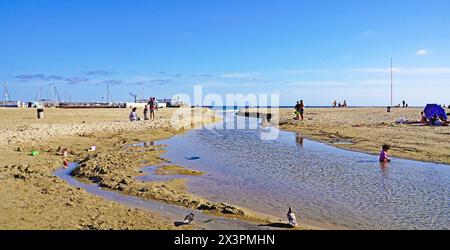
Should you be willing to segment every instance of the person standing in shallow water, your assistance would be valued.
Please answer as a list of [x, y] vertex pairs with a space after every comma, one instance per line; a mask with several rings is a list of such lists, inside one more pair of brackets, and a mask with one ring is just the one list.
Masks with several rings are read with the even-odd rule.
[[390, 156], [389, 158], [388, 151], [390, 150], [390, 146], [388, 145], [383, 145], [382, 147], [382, 151], [380, 153], [379, 161], [383, 163], [386, 163], [391, 161]]

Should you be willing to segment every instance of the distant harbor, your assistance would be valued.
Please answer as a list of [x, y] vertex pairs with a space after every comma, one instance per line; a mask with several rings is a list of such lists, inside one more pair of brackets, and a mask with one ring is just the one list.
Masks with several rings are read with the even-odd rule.
[[[0, 101], [0, 107], [7, 108], [36, 108], [40, 107], [45, 108], [59, 108], [68, 109], [91, 108], [118, 108], [143, 107], [147, 104], [147, 100], [141, 99], [143, 100], [137, 100], [134, 102], [61, 102], [50, 100], [44, 100], [24, 102], [18, 101]], [[158, 99], [157, 102], [158, 108], [175, 107], [182, 107], [187, 106], [182, 101], [176, 100], [166, 98], [164, 99]]]

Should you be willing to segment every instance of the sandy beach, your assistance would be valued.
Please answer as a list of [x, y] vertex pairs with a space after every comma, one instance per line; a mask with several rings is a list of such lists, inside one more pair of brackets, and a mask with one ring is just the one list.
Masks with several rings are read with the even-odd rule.
[[[1, 154], [0, 178], [3, 182], [0, 189], [1, 199], [0, 228], [5, 229], [173, 229], [173, 223], [166, 218], [143, 210], [135, 209], [91, 195], [85, 191], [75, 188], [53, 175], [53, 171], [63, 166], [63, 157], [56, 153], [57, 147], [67, 147], [70, 151], [68, 161], [76, 161], [84, 156], [89, 145], [101, 145], [97, 139], [102, 137], [91, 138], [86, 135], [96, 132], [108, 133], [115, 133], [122, 130], [148, 129], [154, 138], [173, 135], [168, 119], [171, 112], [165, 111], [157, 112], [158, 120], [153, 122], [131, 123], [127, 121], [128, 109], [77, 110], [45, 109], [45, 119], [36, 120], [36, 109], [0, 109], [0, 115], [2, 122], [0, 126]], [[33, 157], [29, 154], [34, 150], [38, 150], [41, 155]]]
[[[104, 188], [131, 196], [155, 200], [226, 217], [231, 217], [259, 223], [279, 222], [276, 218], [257, 213], [245, 208], [221, 202], [214, 202], [186, 191], [186, 181], [182, 179], [172, 179], [167, 181], [147, 182], [140, 181], [135, 178], [143, 174], [141, 167], [171, 163], [160, 156], [165, 149], [151, 143], [184, 132], [192, 123], [185, 115], [175, 125], [170, 118], [179, 109], [162, 109], [157, 112], [157, 119], [153, 121], [128, 122], [128, 109], [45, 109], [45, 119], [36, 119], [36, 109], [0, 109], [2, 120], [0, 127], [0, 178], [2, 182], [0, 190], [0, 229], [176, 229], [171, 220], [155, 212], [133, 208], [95, 196], [81, 189], [73, 187], [52, 173], [61, 167], [65, 158], [70, 162], [78, 162], [79, 166], [73, 172], [74, 177], [84, 182], [97, 184]], [[385, 143], [392, 145], [392, 156], [426, 161], [450, 163], [450, 155], [446, 149], [450, 148], [450, 135], [448, 127], [420, 127], [394, 124], [397, 118], [403, 116], [410, 120], [417, 120], [420, 108], [394, 109], [391, 114], [380, 108], [317, 109], [306, 109], [306, 121], [294, 121], [292, 109], [282, 109], [279, 116], [280, 128], [298, 132], [305, 137], [348, 149], [377, 154], [381, 145]], [[161, 175], [203, 175], [203, 172], [181, 166], [166, 165], [155, 172]], [[199, 124], [213, 122], [215, 119], [211, 110], [201, 109], [202, 119], [196, 119]], [[69, 157], [63, 157], [57, 148], [69, 148]], [[195, 229], [200, 227], [195, 223], [182, 229]], [[315, 227], [301, 224], [300, 229], [310, 229]], [[134, 143], [150, 142], [144, 146], [133, 146]], [[92, 145], [96, 145], [96, 152], [86, 150]], [[39, 156], [30, 156], [33, 150], [39, 151]], [[186, 109], [184, 114], [190, 113], [192, 109]], [[254, 114], [255, 109], [246, 111]]]
[[[379, 154], [382, 144], [387, 144], [391, 146], [390, 154], [395, 157], [430, 162], [450, 164], [450, 127], [441, 127], [419, 126], [404, 124], [397, 124], [396, 121], [402, 117], [409, 121], [416, 121], [420, 120], [420, 112], [424, 109], [418, 108], [393, 108], [391, 113], [387, 113], [386, 108], [305, 108], [305, 121], [300, 121], [294, 120], [294, 109], [280, 109], [278, 116], [274, 121], [278, 120], [281, 129], [292, 131], [300, 133], [303, 137], [327, 143], [337, 147], [374, 154]], [[241, 114], [247, 112], [254, 115], [257, 111], [256, 109], [249, 109], [247, 110], [241, 110]]]
[[[130, 146], [134, 143], [154, 141], [170, 137], [184, 131], [192, 125], [192, 121], [186, 117], [192, 109], [186, 108], [180, 120], [176, 123], [170, 122], [174, 112], [180, 112], [180, 109], [162, 109], [158, 111], [154, 121], [128, 122], [129, 109], [45, 109], [45, 119], [37, 120], [35, 109], [0, 109], [0, 115], [3, 121], [0, 126], [0, 136], [2, 143], [0, 147], [0, 177], [2, 184], [0, 191], [1, 202], [0, 228], [5, 229], [174, 229], [173, 222], [159, 214], [132, 208], [94, 196], [81, 189], [72, 187], [52, 173], [61, 167], [65, 158], [70, 162], [79, 162], [80, 166], [73, 171], [73, 176], [82, 181], [97, 184], [104, 188], [128, 195], [170, 203], [222, 216], [238, 218], [256, 222], [270, 222], [267, 218], [243, 208], [219, 202], [211, 202], [201, 197], [185, 192], [185, 182], [182, 178], [159, 182], [147, 182], [137, 181], [135, 177], [142, 174], [141, 167], [163, 163], [167, 161], [160, 156], [164, 150], [154, 146], [142, 148]], [[200, 175], [204, 173], [179, 166], [163, 166], [156, 173], [163, 175]], [[195, 120], [199, 123], [214, 121], [212, 110], [203, 109], [198, 112], [203, 116]], [[63, 157], [57, 148], [69, 148], [69, 157]], [[96, 151], [90, 152], [86, 150], [92, 145], [96, 145]], [[198, 228], [195, 223], [182, 229], [193, 229]], [[31, 151], [39, 151], [39, 156], [31, 156]]]

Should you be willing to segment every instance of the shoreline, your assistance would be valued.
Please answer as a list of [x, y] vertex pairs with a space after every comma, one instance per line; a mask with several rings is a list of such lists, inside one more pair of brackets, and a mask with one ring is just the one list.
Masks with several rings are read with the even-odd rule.
[[[106, 112], [97, 110], [70, 111], [48, 110], [45, 119], [39, 120], [35, 119], [35, 109], [23, 110], [0, 109], [1, 116], [6, 118], [0, 126], [0, 138], [10, 138], [2, 141], [0, 148], [0, 178], [2, 185], [0, 192], [0, 228], [5, 229], [132, 229], [177, 229], [171, 220], [154, 212], [130, 207], [89, 194], [85, 190], [73, 187], [64, 181], [53, 175], [54, 171], [63, 165], [63, 158], [56, 149], [60, 147], [67, 147], [70, 153], [66, 159], [70, 161], [76, 160], [87, 153], [86, 149], [91, 145], [95, 145], [98, 141], [89, 139], [89, 134], [101, 133], [106, 130], [113, 134], [118, 131], [126, 131], [138, 127], [153, 128], [161, 133], [169, 133], [170, 128], [168, 121], [171, 113], [164, 111], [158, 114], [159, 121], [132, 123], [126, 121], [128, 110], [124, 110], [120, 113], [113, 111]], [[39, 155], [31, 156], [30, 152], [35, 150], [39, 151]], [[184, 229], [197, 228], [194, 224]]]
[[[142, 173], [142, 168], [149, 166], [158, 166], [159, 170], [163, 164], [170, 164], [169, 160], [160, 157], [165, 150], [161, 148], [154, 150], [155, 146], [141, 147], [125, 147], [128, 143], [122, 143], [123, 135], [116, 134], [114, 138], [107, 139], [105, 143], [109, 145], [114, 145], [94, 154], [89, 154], [85, 158], [78, 160], [79, 166], [72, 172], [72, 176], [98, 185], [103, 188], [124, 194], [181, 206], [201, 211], [214, 215], [245, 220], [253, 222], [269, 223], [274, 217], [252, 211], [246, 208], [233, 205], [222, 202], [212, 202], [200, 196], [186, 191], [187, 181], [183, 178], [177, 177], [164, 181], [152, 181], [148, 182], [136, 180]], [[125, 135], [134, 142], [157, 141], [165, 139], [180, 134], [176, 132], [172, 132], [156, 137], [142, 134], [142, 131], [134, 131]], [[185, 166], [175, 166], [178, 172], [184, 172], [188, 175], [195, 175], [199, 173], [197, 170], [184, 167]], [[142, 141], [137, 141], [137, 136]], [[99, 137], [108, 137], [103, 135]], [[178, 173], [171, 173], [175, 175]]]
[[[157, 120], [131, 123], [126, 120], [128, 109], [119, 111], [113, 110], [49, 110], [45, 119], [36, 121], [34, 110], [10, 110], [0, 109], [0, 114], [7, 119], [0, 126], [0, 138], [7, 138], [0, 146], [0, 178], [4, 184], [0, 192], [0, 200], [2, 211], [0, 215], [0, 228], [7, 229], [167, 229], [175, 229], [173, 222], [154, 212], [131, 208], [93, 195], [71, 186], [53, 175], [53, 171], [62, 166], [62, 156], [55, 150], [60, 146], [69, 148], [69, 161], [80, 161], [84, 159], [87, 167], [79, 173], [83, 180], [103, 185], [109, 190], [144, 198], [149, 198], [186, 207], [208, 209], [214, 215], [229, 217], [250, 221], [279, 222], [277, 217], [220, 202], [211, 202], [198, 195], [186, 192], [186, 182], [178, 179], [148, 183], [143, 183], [136, 180], [144, 166], [168, 163], [166, 159], [161, 158], [163, 148], [155, 150], [125, 149], [124, 145], [160, 140], [186, 131], [181, 126], [175, 129], [168, 125], [173, 110], [165, 110], [157, 112]], [[443, 133], [444, 139], [450, 135], [448, 127], [437, 128], [413, 127], [406, 125], [393, 125], [388, 122], [403, 114], [409, 119], [414, 118], [418, 109], [395, 110], [390, 114], [386, 114], [384, 109], [321, 108], [307, 111], [305, 122], [292, 121], [291, 109], [280, 110], [280, 129], [300, 133], [302, 137], [347, 150], [356, 151], [377, 155], [380, 138], [394, 139], [399, 144], [413, 140], [417, 144], [414, 153], [420, 152], [421, 144], [436, 140], [433, 135]], [[327, 229], [308, 220], [308, 225], [303, 224], [297, 229]], [[399, 154], [401, 147], [394, 145], [392, 156], [401, 158], [412, 159]], [[419, 144], [414, 138], [423, 129], [426, 137]], [[89, 145], [97, 145], [97, 150], [93, 152], [86, 152]], [[32, 150], [38, 150], [41, 154], [37, 156], [29, 156]], [[431, 147], [432, 153], [442, 151], [441, 147]], [[354, 144], [348, 145], [334, 143], [349, 140]], [[197, 169], [182, 168], [177, 170], [191, 172]], [[196, 229], [196, 223], [183, 229]], [[369, 113], [369, 119], [365, 119], [364, 113]], [[199, 124], [212, 122], [212, 118]], [[450, 157], [444, 153], [436, 156]], [[387, 129], [388, 133], [383, 135], [383, 129]], [[390, 135], [399, 133], [397, 138]], [[110, 176], [107, 171], [115, 172]], [[146, 160], [145, 164], [137, 160]], [[444, 145], [450, 140], [443, 140]], [[186, 121], [185, 126], [192, 125]], [[120, 220], [117, 215], [126, 219]]]
[[[211, 202], [199, 196], [184, 191], [185, 181], [178, 179], [162, 182], [139, 183], [135, 178], [144, 165], [128, 159], [147, 159], [145, 164], [165, 162], [160, 156], [161, 151], [131, 153], [127, 152], [117, 153], [124, 145], [151, 140], [155, 141], [172, 136], [184, 131], [183, 127], [176, 129], [148, 122], [113, 122], [92, 120], [89, 115], [73, 118], [77, 122], [68, 120], [61, 123], [58, 116], [56, 122], [52, 117], [47, 120], [33, 120], [31, 111], [27, 110], [29, 114], [27, 118], [23, 119], [23, 113], [19, 113], [19, 121], [12, 119], [10, 124], [3, 124], [0, 137], [8, 138], [0, 148], [1, 155], [0, 178], [4, 183], [0, 193], [12, 193], [13, 197], [6, 195], [1, 195], [2, 211], [0, 218], [0, 228], [7, 229], [53, 229], [176, 229], [172, 222], [156, 213], [133, 208], [89, 194], [85, 191], [71, 186], [53, 175], [54, 171], [62, 166], [63, 157], [57, 151], [58, 147], [69, 147], [69, 161], [85, 161], [86, 165], [93, 163], [89, 169], [83, 172], [86, 176], [83, 180], [91, 182], [98, 169], [96, 164], [120, 167], [128, 172], [115, 169], [113, 174], [102, 183], [98, 183], [111, 190], [144, 198], [150, 198], [177, 205], [205, 210], [213, 215], [246, 220], [252, 222], [268, 223], [276, 221], [274, 217], [254, 212], [247, 209], [219, 202]], [[17, 200], [34, 205], [17, 209]], [[85, 151], [91, 145], [97, 145], [97, 150], [93, 152]], [[168, 121], [165, 114], [155, 122], [163, 123]], [[37, 126], [43, 135], [32, 137]], [[28, 126], [19, 124], [30, 119], [34, 124]], [[35, 150], [41, 153], [37, 156], [30, 156], [29, 152]], [[62, 217], [70, 216], [70, 212], [79, 215], [68, 219]], [[198, 227], [194, 224], [181, 229], [193, 229]], [[310, 229], [314, 227], [301, 226], [297, 229]], [[123, 214], [122, 225], [117, 214]], [[48, 113], [62, 114], [57, 109]], [[129, 167], [124, 167], [124, 163], [130, 163]], [[42, 219], [51, 216], [52, 220]], [[98, 217], [106, 218], [99, 222]], [[145, 154], [140, 158], [136, 154]], [[80, 212], [72, 212], [73, 208]], [[103, 127], [107, 124], [112, 127]], [[127, 127], [121, 124], [132, 125]], [[107, 206], [110, 210], [102, 208]], [[104, 119], [110, 120], [111, 116]], [[16, 224], [9, 221], [15, 220]], [[113, 126], [118, 124], [119, 128]], [[167, 110], [162, 112], [172, 112]]]
[[[385, 109], [375, 108], [319, 108], [315, 109], [305, 110], [305, 121], [298, 121], [293, 119], [294, 115], [293, 109], [280, 109], [274, 120], [279, 122], [276, 126], [283, 130], [298, 133], [304, 138], [316, 141], [347, 150], [370, 154], [376, 157], [381, 149], [381, 145], [386, 144], [391, 145], [390, 155], [396, 158], [441, 164], [450, 165], [450, 153], [446, 152], [445, 148], [450, 148], [450, 127], [444, 127], [416, 126], [404, 124], [396, 124], [396, 120], [400, 117], [404, 117], [409, 120], [417, 120], [422, 109], [416, 108], [396, 108], [387, 113]], [[264, 115], [267, 110], [261, 112], [256, 109], [243, 109], [238, 111], [238, 115], [249, 114], [249, 116]]]

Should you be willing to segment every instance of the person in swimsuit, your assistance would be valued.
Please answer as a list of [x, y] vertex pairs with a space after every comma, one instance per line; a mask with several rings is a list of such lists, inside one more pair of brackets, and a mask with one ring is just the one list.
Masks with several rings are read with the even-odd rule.
[[150, 111], [150, 119], [155, 119], [155, 111], [157, 108], [156, 98], [155, 97], [151, 97], [148, 103], [148, 104]]
[[300, 109], [299, 110], [300, 115], [302, 122], [304, 119], [304, 104], [303, 100], [301, 100], [299, 106]]
[[382, 162], [387, 163], [385, 162], [389, 162], [391, 161], [390, 157], [389, 159], [388, 150], [390, 150], [390, 146], [388, 145], [383, 145], [382, 147], [382, 151], [380, 153], [379, 161]]

